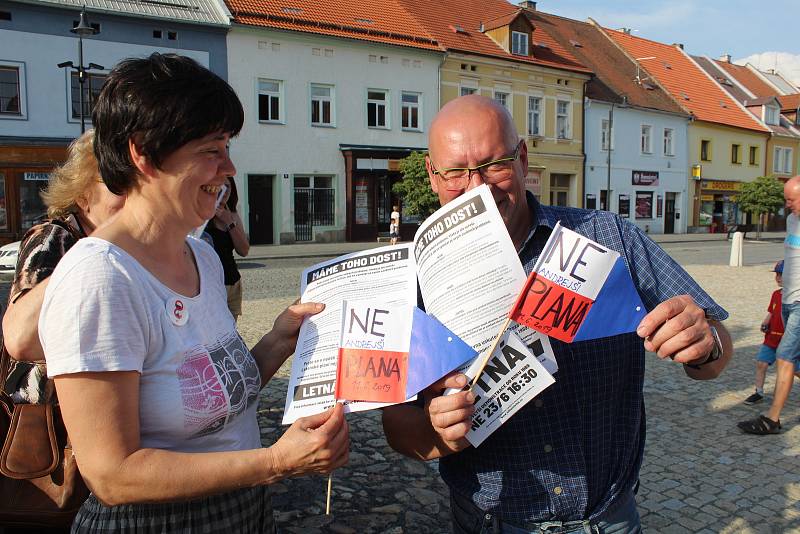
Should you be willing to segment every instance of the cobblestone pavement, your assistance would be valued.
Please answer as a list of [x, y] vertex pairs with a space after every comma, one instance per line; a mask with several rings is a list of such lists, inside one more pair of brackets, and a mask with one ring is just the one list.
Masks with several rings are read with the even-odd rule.
[[[687, 270], [732, 314], [726, 324], [733, 336], [736, 350], [733, 362], [716, 382], [694, 382], [685, 377], [680, 367], [648, 355], [645, 388], [647, 416], [647, 442], [638, 501], [645, 530], [668, 533], [701, 532], [743, 533], [800, 532], [800, 393], [793, 391], [782, 417], [784, 433], [761, 437], [741, 434], [734, 423], [755, 415], [767, 405], [745, 406], [742, 401], [752, 390], [754, 369], [753, 358], [763, 338], [758, 329], [775, 282], [765, 265], [753, 267], [689, 266]], [[352, 443], [350, 464], [334, 473], [332, 515], [324, 516], [326, 481], [322, 476], [291, 479], [275, 485], [274, 503], [280, 532], [297, 533], [449, 533], [447, 490], [432, 465], [406, 459], [389, 449], [383, 436], [377, 411], [349, 415]], [[292, 301], [297, 288], [280, 280], [298, 280], [300, 268], [243, 270], [247, 299], [240, 327], [247, 342], [251, 346], [279, 311]], [[279, 425], [286, 392], [287, 363], [264, 391], [259, 413], [264, 445], [272, 443], [284, 431]], [[767, 392], [774, 386], [774, 371], [768, 373]]]

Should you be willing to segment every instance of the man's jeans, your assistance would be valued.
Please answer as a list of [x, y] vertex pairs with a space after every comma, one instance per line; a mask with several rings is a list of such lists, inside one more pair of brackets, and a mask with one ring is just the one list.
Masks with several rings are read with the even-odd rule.
[[795, 302], [790, 304], [782, 304], [781, 308], [783, 321], [785, 326], [783, 336], [776, 350], [776, 358], [788, 361], [796, 361], [800, 352], [800, 302]]
[[639, 516], [634, 496], [632, 495], [616, 506], [607, 516], [596, 522], [584, 521], [571, 521], [567, 522], [551, 521], [537, 523], [529, 522], [522, 524], [512, 524], [504, 522], [498, 515], [478, 509], [472, 502], [451, 492], [451, 512], [453, 524], [453, 533], [458, 534], [610, 534], [638, 534], [642, 532]]

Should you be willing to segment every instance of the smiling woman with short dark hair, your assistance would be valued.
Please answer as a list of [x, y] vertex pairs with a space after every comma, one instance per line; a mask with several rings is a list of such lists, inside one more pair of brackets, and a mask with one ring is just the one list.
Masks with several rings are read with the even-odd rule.
[[293, 351], [302, 317], [322, 310], [322, 305], [307, 303], [290, 306], [251, 351], [243, 343], [227, 306], [222, 266], [212, 247], [186, 235], [215, 215], [217, 196], [235, 169], [228, 155], [228, 142], [242, 128], [243, 114], [240, 102], [227, 82], [187, 57], [155, 54], [146, 59], [127, 59], [111, 71], [92, 114], [96, 129], [95, 150], [104, 181], [110, 190], [127, 194], [127, 201], [114, 221], [75, 245], [56, 268], [45, 296], [39, 328], [50, 376], [54, 377], [65, 423], [83, 476], [92, 491], [73, 524], [73, 532], [125, 531], [148, 532], [185, 531], [272, 532], [274, 527], [267, 485], [289, 476], [328, 472], [348, 461], [348, 429], [341, 406], [298, 421], [271, 447], [262, 448], [256, 416], [259, 391]]

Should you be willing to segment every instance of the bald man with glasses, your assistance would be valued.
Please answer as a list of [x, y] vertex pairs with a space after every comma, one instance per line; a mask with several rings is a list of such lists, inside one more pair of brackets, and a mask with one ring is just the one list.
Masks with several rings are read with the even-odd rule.
[[444, 105], [431, 125], [426, 165], [432, 189], [443, 205], [485, 182], [489, 187], [518, 254], [527, 273], [531, 271], [556, 222], [619, 252], [625, 260], [640, 295], [649, 312], [634, 333], [568, 344], [550, 339], [559, 367], [555, 383], [518, 412], [476, 449], [464, 438], [471, 425], [475, 395], [468, 391], [442, 397], [444, 388], [462, 388], [468, 383], [464, 374], [453, 373], [424, 391], [418, 404], [404, 404], [383, 409], [383, 423], [389, 445], [406, 456], [423, 460], [439, 459], [439, 471], [451, 490], [451, 509], [454, 533], [594, 532], [599, 533], [639, 532], [641, 527], [634, 497], [645, 439], [643, 388], [645, 349], [655, 352], [660, 359], [680, 364], [689, 377], [700, 380], [716, 378], [729, 361], [733, 351], [729, 335], [720, 322], [729, 315], [695, 283], [687, 273], [637, 227], [609, 212], [541, 205], [523, 186], [528, 167], [528, 152], [506, 108], [487, 98], [471, 94]]

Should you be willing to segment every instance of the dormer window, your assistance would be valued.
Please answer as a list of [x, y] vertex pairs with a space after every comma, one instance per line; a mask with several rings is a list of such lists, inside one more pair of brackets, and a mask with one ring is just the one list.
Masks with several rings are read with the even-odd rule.
[[779, 125], [779, 112], [778, 108], [771, 106], [764, 106], [764, 120], [767, 124], [774, 125]]
[[515, 31], [512, 31], [512, 43], [511, 50], [512, 54], [525, 56], [529, 56], [529, 34]]

